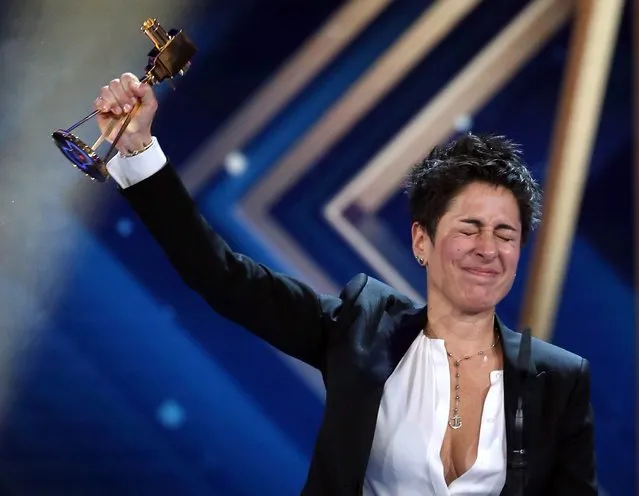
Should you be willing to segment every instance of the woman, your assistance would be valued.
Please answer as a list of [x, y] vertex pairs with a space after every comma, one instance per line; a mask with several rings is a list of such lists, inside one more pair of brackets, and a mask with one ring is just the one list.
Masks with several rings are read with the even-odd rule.
[[584, 359], [545, 342], [533, 340], [529, 361], [520, 352], [521, 334], [509, 330], [495, 315], [495, 308], [513, 285], [522, 244], [539, 220], [541, 194], [514, 145], [502, 137], [467, 136], [435, 150], [413, 170], [408, 179], [414, 256], [427, 273], [428, 307], [420, 307], [390, 287], [361, 273], [350, 281], [339, 296], [320, 295], [301, 282], [273, 271], [231, 250], [200, 215], [150, 130], [157, 104], [151, 88], [129, 73], [103, 87], [96, 102], [101, 130], [139, 101], [141, 106], [118, 145], [120, 155], [108, 163], [109, 172], [185, 282], [222, 315], [238, 323], [278, 349], [321, 370], [326, 387], [326, 407], [303, 495], [485, 495], [510, 494], [591, 496], [597, 493], [588, 365]]

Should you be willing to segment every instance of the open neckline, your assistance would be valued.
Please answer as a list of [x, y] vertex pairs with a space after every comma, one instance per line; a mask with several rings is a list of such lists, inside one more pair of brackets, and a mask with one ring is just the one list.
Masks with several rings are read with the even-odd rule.
[[[489, 401], [489, 397], [495, 395], [503, 379], [503, 369], [495, 369], [489, 372], [490, 385], [482, 406], [479, 434], [476, 457], [470, 467], [463, 473], [448, 484], [445, 477], [444, 464], [441, 458], [441, 451], [447, 430], [450, 412], [451, 392], [451, 382], [452, 378], [446, 350], [443, 339], [430, 337], [422, 333], [425, 339], [431, 342], [432, 356], [435, 366], [437, 387], [442, 389], [441, 401], [437, 408], [446, 409], [445, 414], [437, 416], [443, 420], [438, 423], [435, 436], [432, 445], [438, 447], [436, 455], [432, 458], [437, 460], [437, 469], [444, 483], [449, 491], [469, 477], [477, 470], [480, 457], [482, 453], [485, 455], [491, 446], [487, 446], [486, 429], [482, 428], [491, 419], [495, 421], [494, 417], [490, 417], [492, 412], [487, 411], [486, 405]], [[503, 391], [503, 383], [501, 388]]]

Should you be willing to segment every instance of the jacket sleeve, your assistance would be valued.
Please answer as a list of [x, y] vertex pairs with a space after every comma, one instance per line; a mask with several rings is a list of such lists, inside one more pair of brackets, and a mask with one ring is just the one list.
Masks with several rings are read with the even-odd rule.
[[165, 253], [172, 265], [185, 283], [202, 297], [217, 313], [237, 323], [283, 352], [321, 370], [330, 333], [335, 324], [335, 319], [341, 307], [341, 299], [335, 296], [321, 295], [302, 282], [271, 270], [248, 257], [232, 251], [224, 240], [216, 233], [202, 216], [169, 162], [164, 167], [150, 177], [125, 189], [120, 190]]
[[590, 381], [589, 364], [587, 360], [582, 359], [580, 370], [560, 425], [557, 456], [552, 475], [551, 492], [556, 495], [587, 496], [598, 494], [598, 486], [596, 472], [594, 434], [594, 423], [592, 407], [590, 399]]

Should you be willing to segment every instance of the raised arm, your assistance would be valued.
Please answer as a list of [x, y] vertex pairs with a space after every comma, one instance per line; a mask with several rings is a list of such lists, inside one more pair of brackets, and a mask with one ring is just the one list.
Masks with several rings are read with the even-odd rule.
[[162, 248], [173, 266], [186, 284], [203, 297], [216, 312], [239, 324], [287, 354], [297, 358], [321, 370], [329, 338], [335, 326], [335, 319], [341, 307], [341, 298], [318, 294], [306, 284], [285, 275], [277, 273], [247, 257], [232, 251], [225, 241], [214, 231], [202, 216], [157, 142], [151, 135], [151, 124], [158, 104], [149, 85], [139, 85], [135, 75], [126, 74], [102, 88], [95, 107], [102, 111], [99, 124], [103, 131], [112, 119], [129, 110], [137, 101], [141, 101], [141, 108], [118, 144], [120, 154], [108, 164], [109, 173], [118, 184], [122, 193]]

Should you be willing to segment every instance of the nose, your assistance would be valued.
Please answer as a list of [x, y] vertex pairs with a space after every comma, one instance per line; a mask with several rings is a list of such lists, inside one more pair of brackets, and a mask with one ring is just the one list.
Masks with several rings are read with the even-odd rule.
[[497, 254], [497, 246], [492, 232], [488, 232], [484, 231], [481, 235], [477, 237], [476, 253], [481, 257], [489, 260], [495, 258]]

